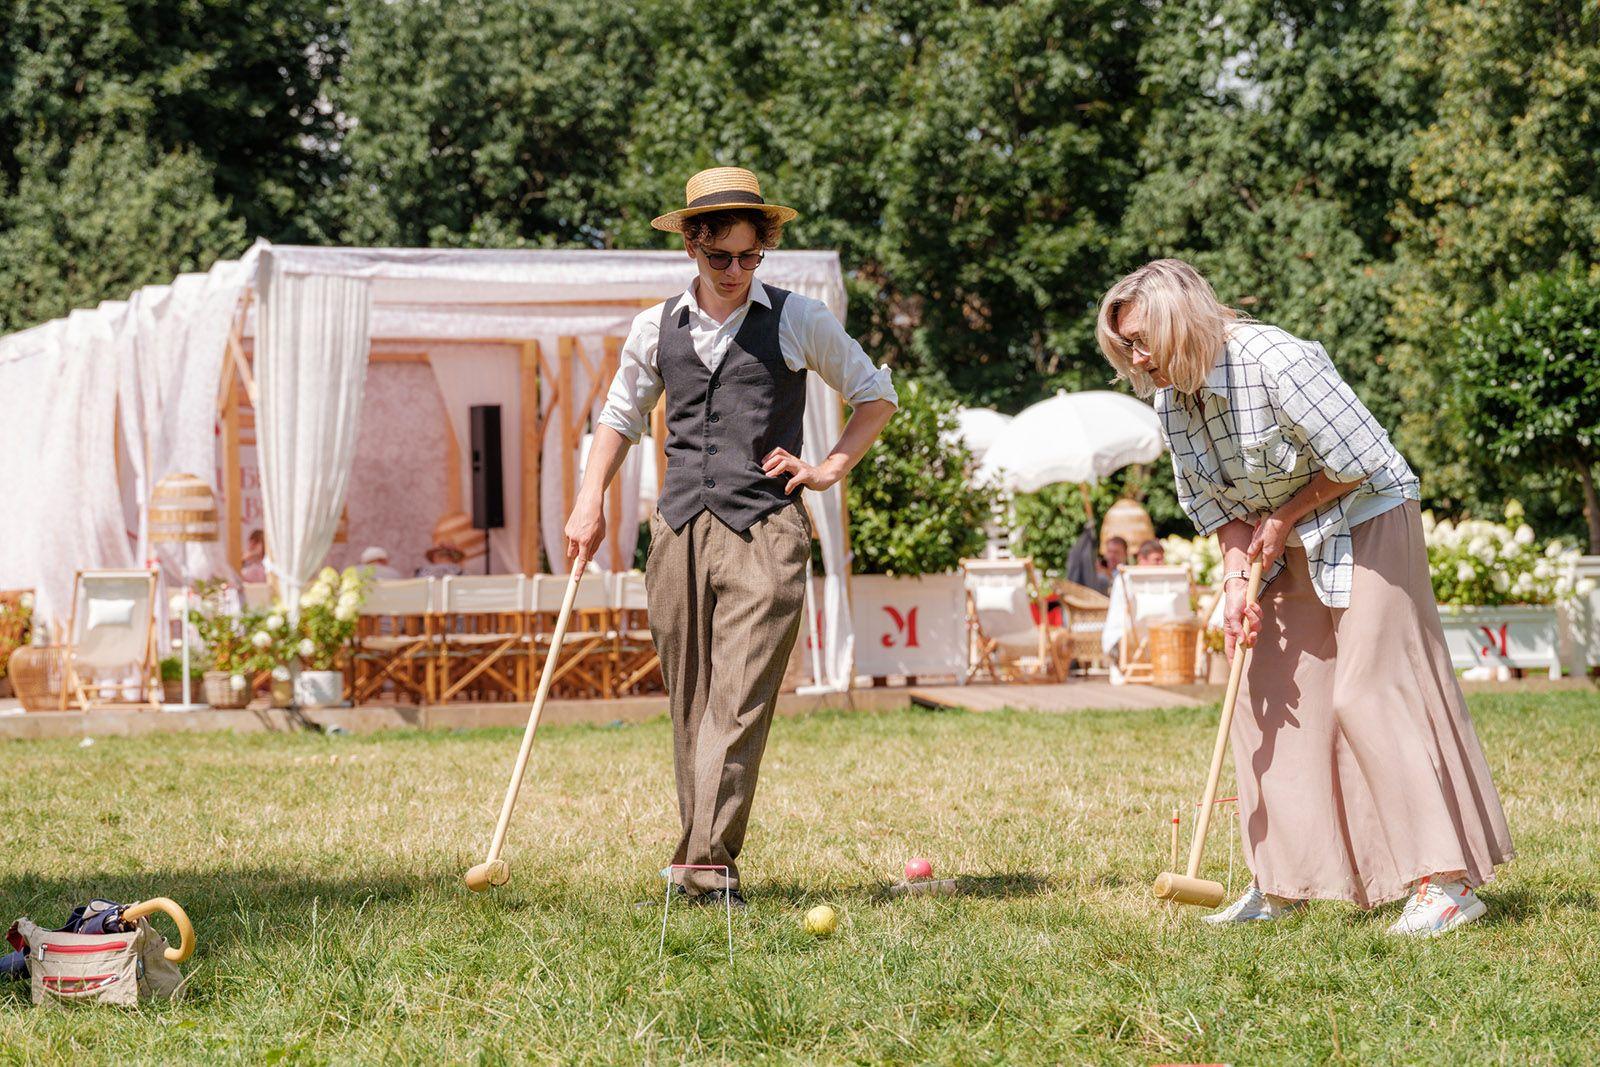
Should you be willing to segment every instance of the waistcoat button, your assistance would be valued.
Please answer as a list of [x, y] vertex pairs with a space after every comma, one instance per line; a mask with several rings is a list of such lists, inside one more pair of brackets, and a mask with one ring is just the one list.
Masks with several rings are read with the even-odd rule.
[[715, 488], [715, 483], [713, 479], [707, 478], [704, 482], [705, 488]]

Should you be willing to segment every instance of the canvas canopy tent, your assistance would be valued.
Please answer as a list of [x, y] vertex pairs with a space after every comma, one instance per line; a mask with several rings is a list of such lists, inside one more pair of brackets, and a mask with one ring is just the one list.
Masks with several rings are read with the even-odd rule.
[[[153, 554], [142, 529], [150, 487], [165, 474], [187, 472], [213, 478], [226, 514], [224, 549], [237, 564], [246, 528], [265, 529], [272, 575], [291, 599], [329, 554], [344, 522], [347, 557], [366, 545], [411, 537], [420, 549], [438, 520], [465, 509], [470, 491], [469, 411], [476, 404], [501, 406], [506, 526], [489, 534], [495, 569], [536, 571], [542, 558], [563, 571], [560, 532], [579, 481], [582, 443], [600, 408], [630, 323], [643, 308], [684, 289], [693, 269], [681, 252], [293, 248], [260, 242], [245, 256], [0, 340], [0, 444], [11, 461], [0, 468], [0, 587], [36, 587], [41, 615], [64, 617], [76, 568], [133, 566]], [[853, 643], [844, 577], [848, 569], [842, 486], [806, 498], [820, 536], [825, 571], [818, 681], [831, 688], [849, 685]], [[835, 252], [772, 252], [760, 270], [763, 281], [819, 299], [843, 318], [846, 292]], [[631, 564], [640, 514], [641, 449], [634, 449], [608, 502], [608, 535], [597, 562], [611, 569]], [[838, 396], [812, 375], [804, 441], [808, 459], [818, 461], [839, 435], [842, 413]], [[188, 573], [199, 562], [157, 545], [165, 568]], [[658, 408], [655, 470], [664, 472]]]

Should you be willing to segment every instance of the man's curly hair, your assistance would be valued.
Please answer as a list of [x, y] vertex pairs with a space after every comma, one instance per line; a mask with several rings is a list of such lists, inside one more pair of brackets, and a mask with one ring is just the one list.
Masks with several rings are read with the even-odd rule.
[[686, 242], [699, 248], [725, 236], [737, 223], [746, 222], [753, 227], [759, 247], [763, 249], [775, 248], [781, 238], [783, 226], [764, 212], [745, 208], [709, 212], [691, 217], [682, 222], [682, 233]]

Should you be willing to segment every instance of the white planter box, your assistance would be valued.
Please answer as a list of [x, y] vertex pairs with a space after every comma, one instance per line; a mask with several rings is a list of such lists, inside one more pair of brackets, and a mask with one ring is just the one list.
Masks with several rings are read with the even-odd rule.
[[851, 612], [855, 633], [855, 673], [859, 676], [907, 675], [911, 676], [964, 675], [967, 663], [964, 578], [958, 573], [915, 576], [857, 575], [850, 579]]
[[1508, 667], [1526, 670], [1547, 670], [1552, 677], [1560, 677], [1562, 670], [1562, 613], [1554, 606], [1457, 607], [1441, 605], [1439, 609], [1453, 666], [1457, 669]]
[[1575, 578], [1580, 580], [1587, 577], [1596, 581], [1598, 587], [1588, 595], [1573, 602], [1567, 610], [1574, 654], [1569, 664], [1575, 668], [1600, 668], [1600, 556], [1578, 556], [1575, 565]]

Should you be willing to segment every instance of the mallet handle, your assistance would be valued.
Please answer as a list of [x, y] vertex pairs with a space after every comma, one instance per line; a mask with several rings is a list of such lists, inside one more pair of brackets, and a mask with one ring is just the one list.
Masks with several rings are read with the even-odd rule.
[[[1229, 737], [1232, 716], [1245, 664], [1247, 650], [1244, 640], [1236, 640], [1230, 667], [1230, 674], [1219, 718], [1219, 724], [1204, 794], [1193, 833], [1187, 868], [1187, 877], [1194, 878], [1198, 875], [1206, 835]], [[1253, 605], [1257, 602], [1262, 576], [1262, 561], [1258, 558], [1252, 563], [1247, 589], [1246, 606]]]
[[491, 863], [500, 857], [511, 816], [517, 800], [531, 750], [532, 742], [552, 680], [581, 577], [589, 561], [579, 557], [572, 569], [541, 674], [539, 684], [486, 860]]

